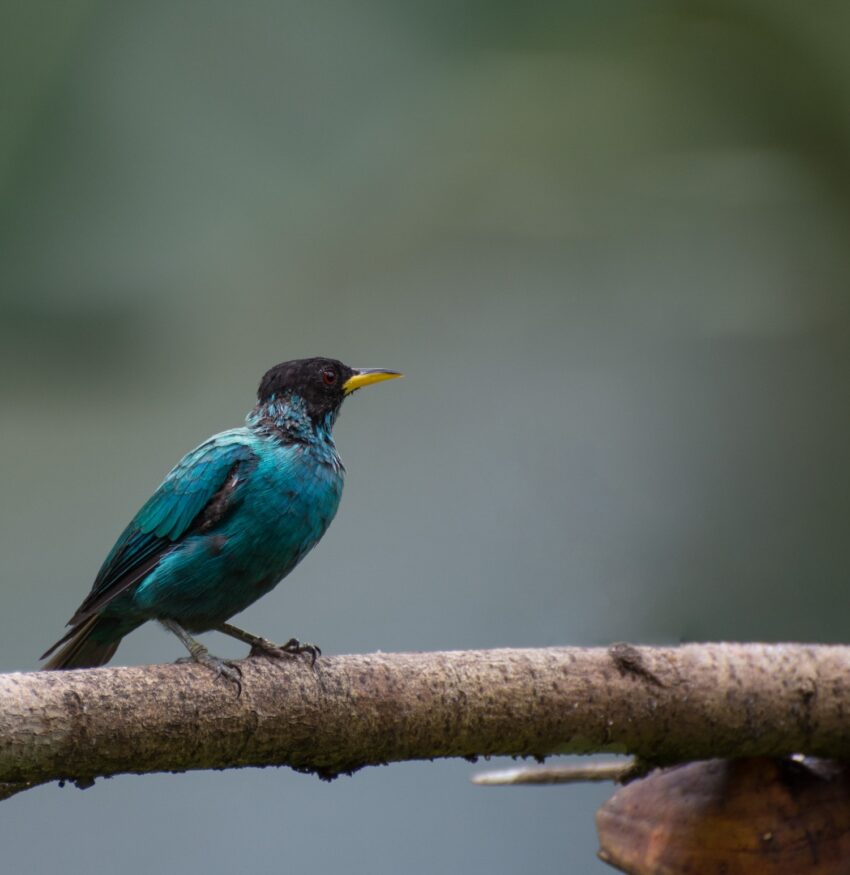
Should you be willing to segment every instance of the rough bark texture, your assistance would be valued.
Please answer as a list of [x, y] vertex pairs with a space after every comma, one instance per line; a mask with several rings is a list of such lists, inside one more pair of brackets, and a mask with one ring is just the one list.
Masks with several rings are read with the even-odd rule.
[[271, 662], [261, 658], [242, 661], [242, 692], [201, 665], [174, 665], [0, 675], [0, 785], [8, 796], [26, 784], [65, 778], [84, 785], [99, 775], [284, 764], [329, 778], [368, 765], [404, 760], [505, 754], [540, 757], [555, 753], [621, 752], [659, 764], [706, 758], [800, 753], [850, 759], [850, 647], [707, 644], [667, 648], [614, 647], [356, 655], [319, 659], [313, 668], [302, 658]]

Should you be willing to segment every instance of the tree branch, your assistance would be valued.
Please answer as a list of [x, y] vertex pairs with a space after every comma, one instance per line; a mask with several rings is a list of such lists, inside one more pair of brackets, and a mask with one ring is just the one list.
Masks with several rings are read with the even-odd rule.
[[405, 760], [500, 755], [543, 757], [553, 753], [627, 752], [657, 764], [706, 758], [800, 753], [850, 759], [850, 646], [704, 644], [669, 648], [610, 647], [355, 655], [319, 659], [313, 668], [304, 658], [272, 662], [259, 658], [242, 661], [242, 692], [201, 665], [174, 665], [0, 675], [0, 789], [66, 778], [84, 786], [95, 777], [117, 774], [286, 764], [328, 778], [369, 765]]
[[527, 767], [483, 772], [473, 776], [471, 780], [475, 785], [488, 786], [542, 785], [596, 782], [621, 782], [630, 777], [635, 770], [636, 764], [632, 759], [592, 762], [579, 765], [570, 765]]

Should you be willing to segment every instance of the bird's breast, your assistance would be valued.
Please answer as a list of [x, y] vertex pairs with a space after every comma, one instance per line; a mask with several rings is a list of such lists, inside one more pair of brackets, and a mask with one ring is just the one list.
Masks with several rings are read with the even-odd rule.
[[252, 477], [252, 483], [245, 498], [245, 503], [250, 505], [257, 520], [258, 529], [263, 531], [263, 539], [272, 551], [285, 554], [296, 553], [299, 558], [321, 538], [336, 514], [342, 494], [343, 480], [342, 470], [317, 458], [306, 449], [294, 447], [281, 459], [271, 458], [260, 464]]

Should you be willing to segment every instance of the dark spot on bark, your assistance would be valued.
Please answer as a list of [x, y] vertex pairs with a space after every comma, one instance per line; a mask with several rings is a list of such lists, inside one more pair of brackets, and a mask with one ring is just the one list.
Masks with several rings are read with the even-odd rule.
[[814, 729], [814, 705], [817, 695], [817, 687], [813, 681], [809, 681], [805, 687], [800, 690], [800, 694], [802, 705], [802, 712], [800, 722], [801, 728], [805, 735], [807, 740], [810, 738]]
[[611, 659], [618, 671], [623, 676], [628, 675], [641, 678], [654, 685], [660, 687], [665, 686], [658, 677], [648, 668], [640, 651], [631, 644], [622, 642], [611, 645], [608, 652]]

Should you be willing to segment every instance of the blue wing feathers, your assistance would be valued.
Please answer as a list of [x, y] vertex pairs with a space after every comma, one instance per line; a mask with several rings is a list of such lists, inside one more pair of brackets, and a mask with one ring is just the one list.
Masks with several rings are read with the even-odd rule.
[[189, 453], [177, 464], [123, 532], [99, 571], [91, 592], [69, 623], [76, 625], [98, 611], [118, 594], [137, 583], [187, 534], [214, 498], [215, 512], [221, 514], [237, 500], [235, 482], [233, 492], [221, 498], [220, 493], [236, 468], [253, 467], [257, 460], [250, 447], [231, 433], [225, 433], [212, 439]]

